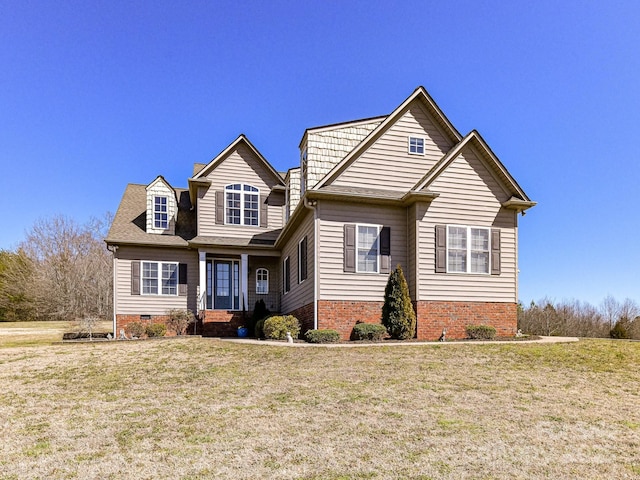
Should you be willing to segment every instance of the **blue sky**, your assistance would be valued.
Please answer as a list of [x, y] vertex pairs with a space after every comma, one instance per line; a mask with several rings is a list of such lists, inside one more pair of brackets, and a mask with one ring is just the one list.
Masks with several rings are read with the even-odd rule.
[[640, 120], [640, 3], [635, 1], [549, 1], [529, 2], [481, 1], [407, 2], [192, 1], [188, 2], [56, 1], [0, 1], [0, 190], [2, 194], [0, 248], [13, 249], [36, 219], [63, 213], [81, 222], [116, 209], [127, 182], [146, 184], [162, 173], [174, 186], [185, 186], [194, 162], [207, 162], [243, 132], [277, 169], [284, 170], [298, 162], [298, 144], [306, 127], [388, 114], [419, 85], [423, 85], [462, 134], [476, 128], [532, 199], [540, 203], [520, 221], [520, 299], [525, 302], [547, 296], [554, 300], [577, 299], [598, 304], [606, 294], [640, 301], [640, 224], [637, 206], [640, 177], [640, 155], [634, 143]]

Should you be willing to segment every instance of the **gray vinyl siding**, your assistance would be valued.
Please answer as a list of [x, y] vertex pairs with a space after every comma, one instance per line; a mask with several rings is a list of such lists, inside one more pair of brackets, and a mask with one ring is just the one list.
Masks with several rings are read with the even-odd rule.
[[384, 291], [388, 278], [388, 274], [344, 273], [344, 223], [363, 223], [387, 226], [391, 228], [391, 266], [393, 270], [399, 262], [406, 273], [407, 269], [407, 209], [398, 207], [374, 206], [323, 201], [319, 205], [320, 220], [319, 225], [319, 300], [383, 301]]
[[[253, 311], [256, 301], [263, 299], [267, 308], [273, 312], [278, 312], [280, 308], [281, 282], [281, 272], [279, 259], [276, 257], [262, 257], [249, 255], [249, 262], [248, 295], [248, 305], [247, 309]], [[256, 294], [256, 273], [259, 268], [266, 268], [269, 273], [269, 290], [267, 294]]]
[[[165, 314], [168, 309], [175, 308], [189, 308], [195, 313], [197, 309], [198, 263], [198, 255], [196, 251], [183, 249], [155, 248], [149, 247], [120, 246], [116, 253], [116, 287], [117, 297], [116, 314], [143, 314], [158, 315]], [[131, 295], [131, 264], [133, 260], [147, 261], [187, 263], [187, 275], [188, 291], [187, 296], [167, 295]]]
[[[313, 211], [308, 211], [302, 222], [283, 247], [280, 262], [280, 282], [281, 286], [280, 290], [283, 294], [281, 298], [281, 311], [286, 313], [306, 305], [314, 301], [314, 286], [315, 274], [314, 251], [316, 243], [314, 237], [314, 215]], [[298, 283], [298, 245], [300, 241], [306, 234], [307, 238], [307, 278], [302, 283]], [[284, 295], [282, 281], [282, 275], [283, 262], [287, 255], [290, 259], [290, 291]]]
[[412, 204], [407, 210], [407, 270], [405, 274], [408, 283], [410, 296], [413, 300], [417, 300], [416, 295], [417, 288], [416, 279], [417, 272], [416, 271], [417, 264], [416, 259], [417, 255], [416, 240], [417, 223], [416, 218], [416, 204]]
[[[516, 249], [517, 221], [515, 212], [501, 207], [501, 202], [508, 200], [508, 196], [473, 150], [468, 148], [429, 186], [432, 191], [440, 193], [439, 197], [433, 201], [419, 222], [419, 269], [420, 273], [419, 292], [420, 300], [484, 301], [499, 302], [517, 302], [517, 270]], [[501, 233], [501, 275], [435, 274], [435, 225], [450, 225], [452, 224], [499, 228]]]
[[[209, 236], [219, 236], [248, 238], [260, 234], [264, 234], [270, 230], [283, 228], [283, 205], [268, 205], [268, 228], [254, 227], [248, 227], [237, 225], [216, 225], [216, 191], [223, 191], [226, 185], [237, 183], [243, 183], [252, 185], [260, 190], [260, 196], [269, 195], [272, 187], [277, 183], [272, 174], [265, 168], [262, 161], [256, 157], [250, 149], [243, 144], [239, 144], [237, 149], [233, 151], [214, 168], [205, 178], [211, 180], [211, 185], [207, 188], [201, 186], [198, 190], [197, 212], [198, 218], [198, 235]], [[277, 232], [272, 235], [273, 239], [277, 238]]]
[[[385, 132], [357, 159], [336, 179], [331, 184], [338, 186], [349, 186], [400, 190], [407, 191], [412, 188], [433, 165], [450, 149], [452, 145], [435, 125], [435, 120], [416, 102], [404, 115]], [[425, 155], [413, 155], [408, 153], [408, 136], [424, 137], [425, 141]]]

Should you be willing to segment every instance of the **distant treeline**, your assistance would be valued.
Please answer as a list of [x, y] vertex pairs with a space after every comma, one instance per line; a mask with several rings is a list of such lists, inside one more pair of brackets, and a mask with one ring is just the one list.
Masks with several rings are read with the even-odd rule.
[[585, 302], [573, 301], [554, 302], [546, 298], [533, 303], [526, 307], [519, 305], [518, 312], [518, 328], [524, 332], [537, 335], [558, 336], [600, 337], [640, 339], [640, 305], [629, 298], [619, 303], [613, 296], [607, 296], [601, 304], [597, 307]]
[[15, 251], [0, 250], [0, 321], [63, 320], [77, 320], [88, 317], [108, 319], [112, 317], [112, 258], [103, 240], [111, 223], [111, 215], [107, 214], [103, 219], [93, 219], [83, 226], [66, 217], [57, 216], [37, 221]]

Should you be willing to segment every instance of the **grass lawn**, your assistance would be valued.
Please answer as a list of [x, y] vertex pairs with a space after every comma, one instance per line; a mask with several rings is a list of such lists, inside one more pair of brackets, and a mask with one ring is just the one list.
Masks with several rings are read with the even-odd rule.
[[184, 338], [175, 340], [0, 348], [0, 479], [46, 478], [129, 479], [161, 478], [306, 479], [396, 478], [447, 479], [640, 479], [640, 342], [590, 340], [569, 344], [442, 345], [338, 349], [277, 347], [226, 343], [209, 339]]
[[[46, 322], [0, 322], [0, 348], [9, 347], [47, 345], [53, 342], [62, 340], [63, 333], [69, 332], [79, 331], [78, 323], [71, 321], [48, 321]], [[107, 332], [112, 332], [114, 326], [110, 320], [105, 322], [100, 322], [94, 329], [94, 331]]]

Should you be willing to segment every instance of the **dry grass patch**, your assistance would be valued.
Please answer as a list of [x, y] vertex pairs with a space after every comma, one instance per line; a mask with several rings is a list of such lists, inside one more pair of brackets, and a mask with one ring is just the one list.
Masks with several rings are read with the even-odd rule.
[[275, 347], [235, 344], [193, 338], [163, 342], [119, 342], [0, 350], [0, 435], [0, 478], [283, 478], [326, 479], [359, 478], [508, 479], [517, 478], [637, 478], [640, 461], [640, 343], [592, 341], [558, 345], [519, 345], [419, 346], [340, 349]]
[[[38, 346], [50, 344], [53, 342], [61, 341], [64, 333], [78, 331], [79, 327], [77, 322], [69, 321], [42, 321], [40, 322], [0, 322], [0, 348], [32, 346]], [[112, 322], [108, 321], [104, 322], [99, 322], [93, 331], [112, 332]]]

